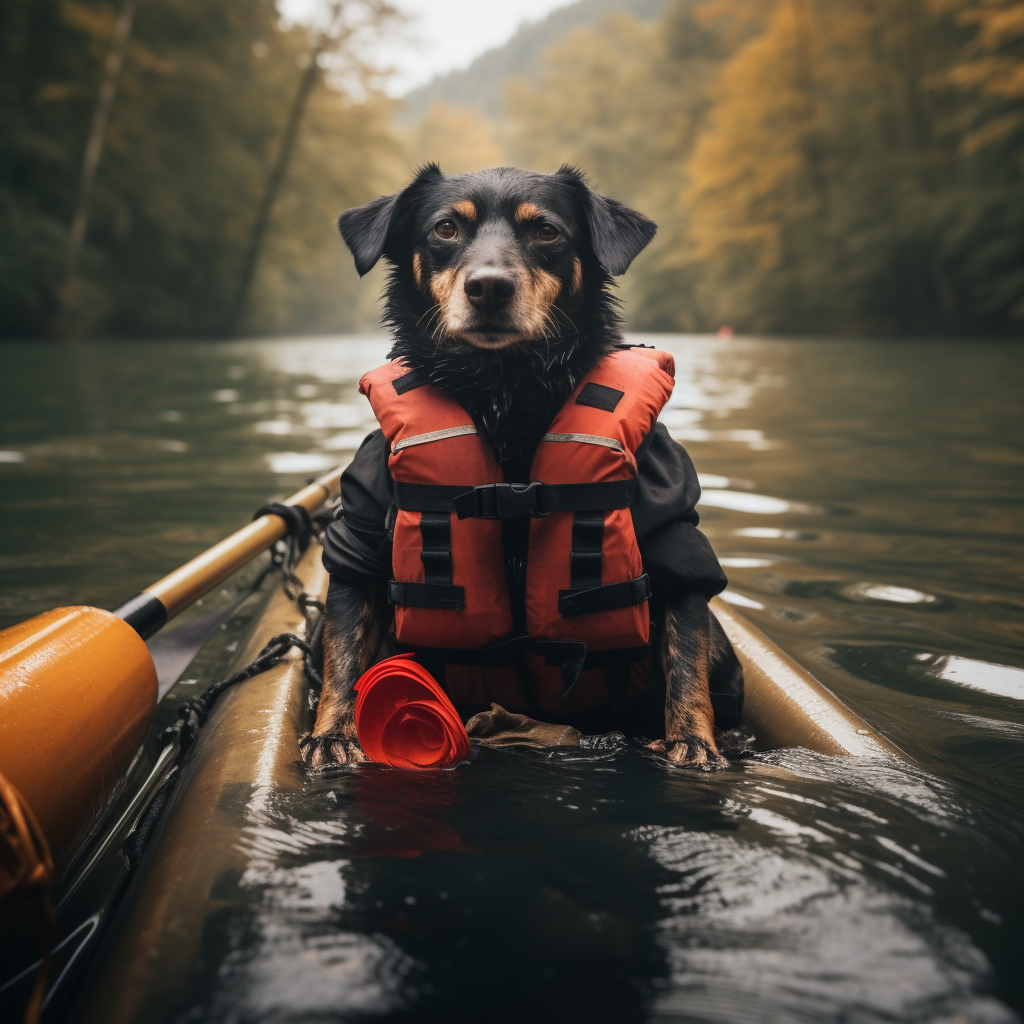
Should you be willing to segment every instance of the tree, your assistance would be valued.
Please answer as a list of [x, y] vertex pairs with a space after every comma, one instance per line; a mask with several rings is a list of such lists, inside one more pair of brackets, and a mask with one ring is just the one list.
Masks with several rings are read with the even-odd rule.
[[[240, 274], [224, 319], [223, 333], [230, 336], [235, 333], [252, 284], [272, 213], [287, 173], [310, 98], [323, 73], [322, 64], [334, 57], [335, 74], [351, 61], [354, 48], [364, 42], [363, 37], [367, 31], [378, 32], [397, 15], [394, 9], [378, 0], [361, 0], [357, 3], [340, 0], [329, 0], [318, 25], [313, 32], [309, 52], [303, 56], [302, 62], [305, 66], [286, 119], [275, 158], [267, 176], [242, 263]], [[343, 61], [342, 68], [336, 66]]]
[[77, 282], [78, 265], [87, 230], [93, 189], [105, 138], [107, 125], [119, 75], [123, 64], [124, 55], [135, 14], [135, 0], [124, 0], [114, 24], [113, 34], [85, 148], [76, 204], [71, 223], [65, 274], [58, 296], [61, 306], [65, 308], [73, 303]]
[[947, 95], [953, 89], [959, 102], [950, 123], [958, 137], [963, 169], [956, 195], [956, 215], [951, 233], [953, 243], [962, 255], [963, 270], [975, 305], [985, 314], [997, 316], [1005, 310], [1016, 324], [1024, 323], [1024, 4], [1017, 0], [982, 0], [978, 2], [935, 0], [936, 11], [954, 18], [969, 34], [946, 74], [933, 83]]
[[620, 18], [572, 35], [549, 52], [542, 81], [509, 85], [506, 130], [516, 160], [547, 170], [568, 159], [591, 171], [598, 188], [649, 213], [661, 225], [657, 239], [624, 281], [632, 325], [658, 329], [708, 329], [725, 322], [758, 331], [957, 332], [1018, 329], [1024, 314], [1024, 73], [1024, 4], [1002, 0], [675, 0], [654, 26]]
[[[146, 0], [138, 9], [109, 121], [80, 268], [80, 291], [71, 328], [81, 334], [160, 335], [217, 335], [236, 282], [301, 71], [297, 65], [310, 50], [310, 33], [303, 27], [282, 25], [273, 0]], [[0, 332], [9, 336], [45, 335], [51, 326], [64, 264], [81, 160], [116, 12], [102, 0], [10, 0], [0, 8]], [[394, 104], [379, 91], [375, 71], [351, 59], [343, 69], [328, 67], [323, 87], [314, 90], [267, 232], [243, 326], [250, 331], [337, 330], [364, 322], [356, 276], [345, 263], [333, 220], [339, 212], [393, 187], [398, 146], [387, 124]]]
[[678, 202], [685, 159], [691, 149], [707, 105], [707, 90], [718, 64], [714, 41], [693, 16], [698, 5], [692, 0], [677, 0], [660, 23], [644, 24], [626, 15], [613, 16], [596, 28], [577, 29], [547, 55], [544, 75], [536, 85], [512, 81], [506, 92], [508, 146], [516, 162], [541, 170], [552, 170], [565, 161], [587, 170], [598, 190], [644, 211], [659, 224], [659, 234], [622, 283], [633, 327], [695, 329], [701, 316], [694, 307], [693, 278], [679, 261], [686, 220]]
[[970, 323], [949, 238], [951, 203], [958, 171], [955, 144], [942, 128], [942, 115], [927, 84], [951, 57], [957, 40], [947, 24], [934, 18], [923, 0], [843, 0], [779, 0], [764, 31], [743, 45], [723, 68], [715, 103], [690, 166], [694, 256], [708, 267], [707, 286], [721, 315], [758, 330], [836, 330], [931, 331]]

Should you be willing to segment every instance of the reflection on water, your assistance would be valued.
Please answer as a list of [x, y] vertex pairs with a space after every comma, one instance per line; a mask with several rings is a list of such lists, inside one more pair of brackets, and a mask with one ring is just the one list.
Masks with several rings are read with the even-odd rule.
[[937, 657], [926, 653], [915, 655], [917, 660], [928, 664], [932, 673], [939, 678], [990, 694], [1012, 698], [1024, 702], [1024, 670], [956, 656]]
[[[1023, 362], [1010, 346], [985, 343], [716, 341], [668, 337], [653, 339], [676, 354], [679, 382], [665, 421], [691, 452], [706, 489], [701, 520], [731, 578], [726, 597], [911, 756], [912, 766], [835, 759], [799, 750], [747, 756], [716, 776], [679, 771], [625, 742], [602, 750], [538, 753], [486, 750], [456, 770], [422, 777], [365, 765], [312, 779], [304, 790], [254, 804], [244, 839], [248, 870], [221, 881], [193, 971], [162, 1021], [461, 1020], [999, 1022], [1019, 1019], [1024, 898], [1019, 868], [1024, 790], [1024, 618], [1020, 510], [1024, 489]], [[0, 408], [0, 615], [3, 625], [60, 602], [115, 604], [244, 521], [268, 496], [285, 494], [354, 449], [373, 420], [355, 381], [387, 351], [380, 338], [202, 345], [8, 347]]]
[[[197, 967], [172, 1018], [296, 1021], [368, 1015], [390, 1019], [786, 1021], [805, 1020], [1010, 1022], [1018, 1018], [991, 993], [992, 967], [971, 931], [996, 940], [1008, 927], [995, 889], [968, 876], [971, 863], [1007, 876], [1015, 858], [991, 849], [977, 826], [969, 800], [929, 773], [874, 762], [848, 763], [802, 751], [754, 757], [720, 776], [680, 774], [639, 749], [623, 745], [604, 752], [522, 753], [486, 750], [460, 769], [420, 778], [371, 766], [316, 778], [302, 796], [284, 798], [248, 830], [252, 868], [216, 892], [223, 906], [206, 930]], [[200, 1016], [200, 1000], [225, 1015]]]

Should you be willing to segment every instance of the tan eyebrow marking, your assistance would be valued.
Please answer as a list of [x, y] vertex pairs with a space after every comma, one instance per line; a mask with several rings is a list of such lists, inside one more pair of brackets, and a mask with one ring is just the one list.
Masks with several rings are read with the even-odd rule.
[[466, 199], [453, 204], [452, 209], [461, 216], [467, 220], [471, 221], [475, 221], [477, 214], [476, 206], [472, 200]]
[[414, 251], [412, 263], [413, 274], [417, 287], [422, 287], [422, 267], [420, 255], [418, 251]]
[[542, 216], [542, 211], [537, 205], [531, 202], [524, 202], [519, 205], [515, 212], [515, 220], [520, 223], [527, 222], [538, 218]]
[[571, 285], [571, 290], [572, 294], [576, 294], [580, 289], [582, 285], [582, 266], [579, 257], [574, 257], [573, 275]]

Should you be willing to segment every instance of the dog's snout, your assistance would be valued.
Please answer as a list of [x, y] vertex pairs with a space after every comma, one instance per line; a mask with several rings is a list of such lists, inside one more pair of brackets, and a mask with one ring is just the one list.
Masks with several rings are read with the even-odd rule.
[[494, 270], [481, 270], [467, 275], [464, 287], [465, 294], [474, 308], [485, 313], [493, 313], [505, 307], [515, 294], [515, 280], [506, 273]]

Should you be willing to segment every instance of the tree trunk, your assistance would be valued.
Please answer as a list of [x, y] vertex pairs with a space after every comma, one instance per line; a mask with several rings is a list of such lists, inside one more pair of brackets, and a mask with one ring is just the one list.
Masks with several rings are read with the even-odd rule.
[[116, 21], [113, 40], [105, 62], [104, 75], [100, 88], [85, 149], [76, 205], [71, 225], [65, 274], [58, 296], [59, 303], [58, 316], [66, 313], [73, 305], [77, 288], [78, 266], [87, 231], [93, 189], [117, 82], [122, 66], [136, 8], [136, 0], [124, 0]]
[[237, 284], [222, 325], [223, 333], [230, 336], [236, 333], [256, 271], [273, 208], [285, 178], [309, 98], [316, 84], [319, 72], [318, 59], [325, 48], [321, 43], [311, 54], [311, 60], [302, 77], [289, 113], [277, 156], [267, 179], [264, 191], [253, 226]]

